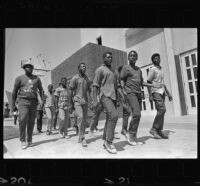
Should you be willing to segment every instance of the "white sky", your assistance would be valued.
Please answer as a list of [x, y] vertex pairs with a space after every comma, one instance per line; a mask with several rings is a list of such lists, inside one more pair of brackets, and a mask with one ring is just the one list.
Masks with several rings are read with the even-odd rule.
[[44, 59], [51, 62], [51, 68], [55, 67], [66, 59], [79, 49], [80, 49], [81, 45], [80, 33], [80, 29], [47, 29], [46, 28], [42, 29], [30, 29], [26, 28], [20, 29], [10, 28], [6, 30], [5, 53], [5, 64], [4, 87], [4, 101], [7, 101], [7, 97], [5, 93], [5, 90], [12, 92], [15, 79], [18, 75], [24, 74], [24, 71], [21, 67], [21, 60], [31, 58], [29, 57], [35, 58], [41, 53]]

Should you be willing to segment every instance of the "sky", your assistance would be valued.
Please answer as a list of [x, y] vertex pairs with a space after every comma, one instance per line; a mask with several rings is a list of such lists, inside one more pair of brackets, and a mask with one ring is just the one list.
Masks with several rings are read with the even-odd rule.
[[20, 75], [24, 74], [24, 70], [21, 67], [21, 60], [25, 60], [31, 58], [36, 58], [39, 54], [43, 54], [40, 56], [51, 64], [51, 69], [55, 68], [58, 65], [75, 52], [80, 49], [81, 45], [80, 33], [80, 29], [73, 29], [65, 28], [67, 29], [56, 28], [50, 29], [52, 28], [35, 28], [31, 29], [27, 28], [6, 28], [5, 45], [5, 49], [4, 82], [4, 101], [8, 101], [5, 92], [6, 90], [12, 92], [14, 84], [15, 78]]

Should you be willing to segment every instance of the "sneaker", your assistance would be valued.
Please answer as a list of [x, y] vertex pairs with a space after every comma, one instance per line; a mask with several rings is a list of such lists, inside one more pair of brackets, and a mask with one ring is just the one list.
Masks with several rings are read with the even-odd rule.
[[162, 139], [162, 138], [155, 129], [151, 129], [150, 131], [150, 135], [151, 133], [155, 139]]
[[65, 136], [64, 132], [59, 132], [61, 137], [61, 138], [65, 138]]
[[160, 137], [164, 139], [169, 139], [169, 137], [167, 135], [163, 134], [164, 133], [160, 130], [157, 131], [157, 132]]
[[133, 146], [137, 145], [137, 143], [133, 135], [134, 134], [129, 133], [127, 139], [128, 144]]
[[65, 133], [64, 138], [69, 139], [70, 137], [67, 133], [66, 135]]
[[34, 144], [30, 141], [30, 142], [27, 143], [27, 146], [30, 147]]
[[109, 142], [105, 141], [103, 145], [106, 150], [110, 153], [115, 154], [117, 153], [117, 151], [115, 147], [112, 142]]
[[127, 138], [127, 131], [124, 129], [122, 129], [121, 132], [121, 134], [125, 136], [126, 140]]
[[22, 149], [26, 149], [27, 147], [27, 146], [26, 142], [21, 142], [21, 147]]
[[94, 137], [94, 135], [93, 131], [90, 130], [89, 132], [89, 136], [92, 137]]
[[81, 143], [82, 143], [83, 148], [84, 147], [87, 147], [87, 143], [85, 139], [86, 138], [84, 138]]

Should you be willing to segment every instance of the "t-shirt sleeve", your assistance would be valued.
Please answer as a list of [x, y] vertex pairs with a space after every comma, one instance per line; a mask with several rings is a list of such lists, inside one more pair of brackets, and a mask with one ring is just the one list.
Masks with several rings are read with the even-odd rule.
[[76, 84], [76, 77], [73, 77], [70, 82], [69, 85], [70, 88], [73, 89], [75, 88]]
[[99, 88], [101, 84], [101, 82], [103, 78], [103, 74], [102, 69], [98, 68], [95, 72], [95, 76], [93, 81], [93, 85], [91, 86], [95, 86]]
[[120, 79], [124, 81], [126, 81], [127, 77], [127, 70], [125, 66], [124, 66], [121, 71], [120, 75]]
[[154, 70], [151, 68], [149, 71], [148, 75], [147, 80], [148, 81], [152, 82], [154, 77]]
[[16, 91], [17, 92], [20, 88], [21, 81], [19, 77], [17, 78], [16, 78], [14, 83], [14, 87], [13, 91]]
[[55, 96], [59, 97], [60, 95], [60, 89], [58, 87], [55, 91], [54, 96]]

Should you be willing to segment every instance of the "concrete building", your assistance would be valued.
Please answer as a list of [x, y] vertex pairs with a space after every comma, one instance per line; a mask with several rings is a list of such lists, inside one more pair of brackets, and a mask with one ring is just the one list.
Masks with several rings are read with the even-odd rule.
[[[81, 29], [81, 33], [82, 47], [87, 41], [122, 50], [128, 53], [130, 50], [137, 50], [139, 57], [136, 64], [142, 68], [144, 80], [146, 80], [148, 71], [152, 64], [151, 59], [151, 55], [156, 52], [160, 53], [161, 57], [161, 62], [165, 75], [165, 82], [168, 88], [172, 93], [174, 99], [171, 103], [166, 98], [167, 115], [176, 115], [197, 114], [197, 102], [198, 98], [197, 87], [197, 68], [198, 64], [197, 55], [197, 28], [129, 28], [127, 29]], [[143, 108], [142, 113], [149, 115], [155, 114], [155, 104], [149, 104], [147, 90], [145, 87], [143, 90], [145, 97], [143, 101]]]

